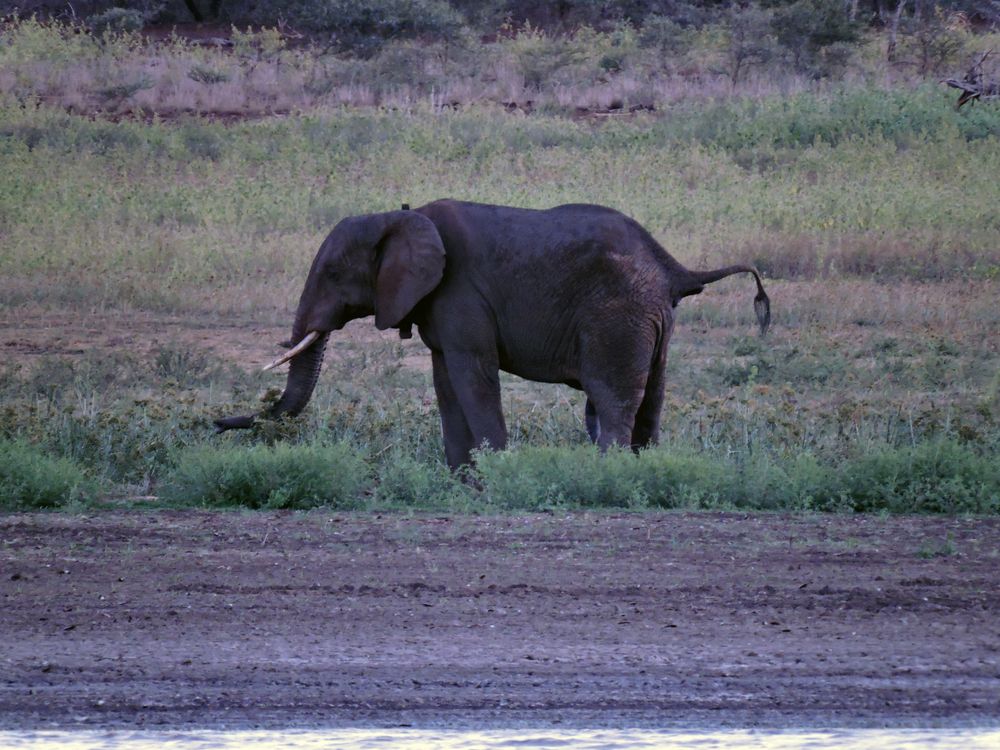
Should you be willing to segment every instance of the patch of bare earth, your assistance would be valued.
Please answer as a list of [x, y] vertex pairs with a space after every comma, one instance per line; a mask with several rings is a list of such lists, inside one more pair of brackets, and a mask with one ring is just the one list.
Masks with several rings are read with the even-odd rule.
[[[11, 314], [8, 320], [0, 323], [0, 353], [8, 362], [29, 368], [40, 365], [50, 356], [73, 358], [82, 355], [98, 356], [103, 353], [134, 353], [140, 360], [151, 361], [162, 348], [209, 355], [219, 363], [229, 363], [252, 370], [262, 367], [286, 350], [283, 344], [291, 334], [291, 314], [287, 325], [242, 318], [215, 318], [134, 311], [126, 313], [102, 312], [52, 311], [27, 307]], [[370, 320], [354, 321], [338, 334], [330, 349], [331, 359], [360, 345], [399, 341], [396, 331], [379, 332]], [[415, 336], [406, 342], [408, 365], [430, 370], [430, 354]]]
[[902, 518], [713, 514], [561, 515], [419, 518], [287, 513], [111, 512], [92, 516], [10, 515], [0, 518], [0, 728], [91, 726], [243, 727], [332, 725], [766, 727], [996, 724], [1000, 718], [1000, 519]]

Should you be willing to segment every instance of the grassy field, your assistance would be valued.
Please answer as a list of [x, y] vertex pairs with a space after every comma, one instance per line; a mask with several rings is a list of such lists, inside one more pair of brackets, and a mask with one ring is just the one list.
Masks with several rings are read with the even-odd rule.
[[[210, 118], [196, 113], [126, 117], [118, 110], [74, 115], [65, 101], [40, 95], [38, 80], [65, 87], [62, 77], [25, 73], [20, 86], [0, 85], [0, 306], [5, 357], [0, 365], [0, 488], [3, 508], [50, 506], [143, 496], [150, 502], [296, 507], [324, 504], [360, 508], [721, 507], [994, 512], [1000, 508], [1000, 477], [994, 459], [1000, 449], [1000, 182], [1000, 105], [953, 109], [951, 95], [932, 84], [885, 89], [862, 83], [661, 103], [653, 113], [603, 118], [515, 111], [487, 102], [454, 108], [419, 99], [397, 107], [339, 107], [323, 99], [281, 116]], [[421, 204], [442, 196], [539, 208], [577, 200], [614, 206], [636, 218], [684, 264], [705, 267], [746, 260], [764, 270], [775, 313], [770, 335], [755, 337], [750, 287], [734, 280], [682, 304], [671, 354], [663, 446], [638, 458], [616, 454], [600, 460], [585, 444], [580, 396], [566, 389], [507, 379], [504, 398], [515, 451], [481, 458], [477, 483], [458, 483], [444, 468], [428, 360], [420, 343], [395, 341], [361, 320], [334, 343], [317, 393], [303, 417], [241, 435], [212, 436], [210, 417], [258, 407], [284, 380], [256, 374], [286, 332], [309, 263], [324, 234], [343, 216]], [[65, 478], [63, 489], [34, 488], [42, 476]]]

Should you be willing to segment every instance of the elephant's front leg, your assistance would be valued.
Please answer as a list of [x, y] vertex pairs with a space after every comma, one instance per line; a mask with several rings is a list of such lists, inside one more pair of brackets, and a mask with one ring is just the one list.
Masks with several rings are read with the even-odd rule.
[[[447, 380], [438, 391], [439, 402], [444, 401], [442, 393], [446, 394], [449, 408], [446, 424], [445, 407], [442, 402], [442, 420], [446, 433], [446, 446], [450, 443], [447, 434], [451, 421], [458, 422], [461, 415], [465, 427], [460, 440], [455, 441], [455, 456], [460, 464], [469, 463], [471, 451], [477, 448], [485, 447], [495, 450], [505, 449], [507, 442], [507, 432], [501, 407], [501, 403], [498, 364], [470, 352], [446, 352], [442, 355], [444, 367], [439, 368], [435, 358], [435, 384], [437, 385], [439, 369]], [[455, 468], [451, 453], [448, 454], [449, 465]]]
[[600, 437], [601, 431], [600, 421], [595, 407], [589, 396], [586, 400], [585, 411], [585, 421], [588, 434], [592, 443], [598, 443]]
[[471, 460], [471, 452], [475, 445], [473, 436], [449, 377], [443, 354], [439, 352], [432, 352], [433, 379], [441, 421], [442, 434], [448, 465], [454, 471]]

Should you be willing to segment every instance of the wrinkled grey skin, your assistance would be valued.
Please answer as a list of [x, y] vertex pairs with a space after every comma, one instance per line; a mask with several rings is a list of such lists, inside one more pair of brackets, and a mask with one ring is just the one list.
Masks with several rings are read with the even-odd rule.
[[[537, 381], [563, 383], [587, 392], [586, 423], [590, 436], [603, 450], [612, 445], [643, 447], [658, 441], [667, 349], [674, 322], [673, 309], [683, 297], [700, 293], [706, 284], [738, 272], [752, 273], [758, 286], [755, 309], [763, 334], [770, 320], [769, 302], [756, 271], [744, 265], [704, 272], [690, 271], [677, 262], [637, 222], [610, 208], [575, 203], [543, 211], [442, 200], [415, 209], [348, 218], [338, 224], [323, 243], [314, 260], [299, 302], [291, 340], [295, 344], [312, 330], [322, 334], [314, 344], [292, 360], [283, 397], [262, 416], [296, 415], [307, 405], [319, 374], [328, 334], [356, 318], [374, 315], [377, 329], [397, 328], [405, 338], [414, 324], [430, 351], [448, 464], [455, 469], [467, 463], [476, 447], [505, 448], [507, 433], [501, 407], [499, 370]], [[253, 415], [216, 420], [219, 431], [251, 426]]]

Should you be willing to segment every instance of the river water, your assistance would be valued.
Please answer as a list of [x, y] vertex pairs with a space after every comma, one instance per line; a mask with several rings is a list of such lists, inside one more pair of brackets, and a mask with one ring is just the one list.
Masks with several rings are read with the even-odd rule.
[[865, 750], [872, 748], [891, 750], [997, 750], [1000, 746], [1000, 730], [844, 730], [797, 732], [736, 731], [697, 733], [661, 732], [641, 730], [544, 730], [450, 731], [395, 729], [336, 729], [308, 731], [234, 731], [158, 732], [152, 731], [0, 732], [0, 750], [268, 750], [279, 747], [288, 750], [393, 750], [529, 750], [533, 748], [568, 748], [588, 750], [633, 750], [651, 748], [677, 748], [683, 750], [746, 748], [754, 750]]

